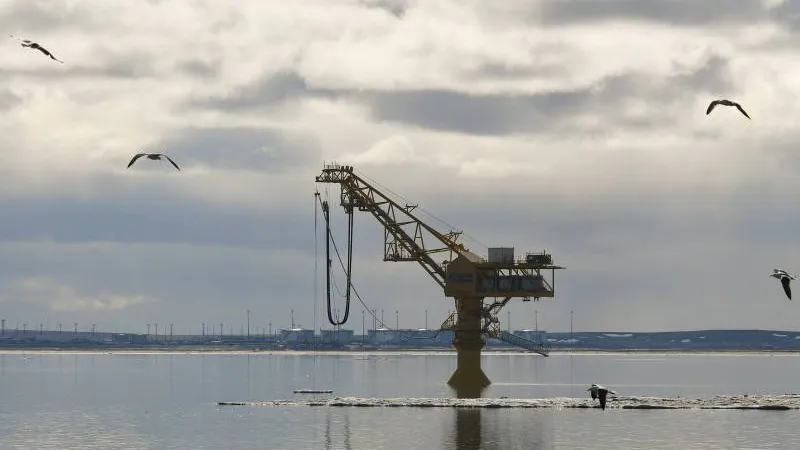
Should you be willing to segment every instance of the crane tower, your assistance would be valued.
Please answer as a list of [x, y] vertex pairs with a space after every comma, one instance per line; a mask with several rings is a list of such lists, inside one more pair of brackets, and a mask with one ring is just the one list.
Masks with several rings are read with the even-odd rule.
[[[551, 255], [544, 253], [528, 253], [524, 259], [514, 259], [513, 248], [489, 248], [488, 260], [471, 252], [458, 241], [462, 231], [439, 232], [415, 216], [416, 205], [400, 205], [355, 173], [352, 166], [326, 164], [315, 181], [319, 183], [333, 183], [341, 185], [341, 205], [348, 215], [355, 210], [370, 212], [384, 228], [384, 261], [417, 261], [441, 288], [445, 296], [455, 298], [455, 311], [442, 325], [442, 329], [452, 329], [454, 333], [453, 344], [457, 352], [457, 367], [448, 382], [463, 397], [476, 397], [490, 382], [481, 367], [481, 351], [485, 344], [482, 334], [497, 335], [499, 331], [498, 311], [512, 298], [536, 299], [555, 296], [554, 283], [555, 270], [565, 268], [553, 264]], [[488, 297], [504, 299], [487, 305], [483, 300]], [[444, 259], [434, 259], [438, 255]]]

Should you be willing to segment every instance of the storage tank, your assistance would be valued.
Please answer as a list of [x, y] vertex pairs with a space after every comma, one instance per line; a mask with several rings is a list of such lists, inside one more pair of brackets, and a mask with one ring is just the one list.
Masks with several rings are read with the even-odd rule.
[[506, 264], [514, 262], [514, 247], [497, 247], [493, 248], [488, 248], [488, 262], [495, 263], [502, 263]]
[[368, 338], [371, 343], [376, 344], [386, 344], [395, 341], [397, 338], [396, 332], [387, 328], [380, 328], [372, 330], [368, 330]]
[[350, 343], [353, 339], [354, 334], [353, 330], [341, 329], [321, 329], [321, 339], [323, 343], [333, 343], [346, 344]]
[[297, 327], [289, 329], [284, 329], [280, 330], [280, 337], [282, 341], [293, 342], [308, 342], [314, 340], [314, 331], [309, 329], [305, 329], [301, 327]]

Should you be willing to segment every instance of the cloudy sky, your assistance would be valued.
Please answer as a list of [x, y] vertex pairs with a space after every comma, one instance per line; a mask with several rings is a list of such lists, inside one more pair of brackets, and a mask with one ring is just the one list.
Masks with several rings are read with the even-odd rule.
[[[186, 0], [1, 0], [0, 29], [41, 43], [66, 64], [59, 64], [5, 36], [0, 57], [0, 314], [9, 327], [80, 323], [78, 327], [144, 332], [146, 323], [175, 324], [175, 332], [199, 332], [203, 321], [240, 331], [251, 309], [251, 331], [289, 326], [292, 308], [297, 323], [307, 326], [324, 326], [323, 239], [314, 240], [315, 189], [330, 197], [339, 245], [346, 246], [345, 215], [335, 202], [339, 188], [313, 183], [326, 160], [347, 164], [465, 232], [465, 245], [480, 255], [492, 246], [514, 246], [519, 254], [546, 249], [567, 269], [556, 274], [556, 298], [527, 303], [516, 301], [499, 315], [505, 328], [510, 313], [512, 328], [533, 327], [537, 310], [539, 328], [566, 332], [572, 309], [575, 330], [630, 331], [719, 328], [798, 329], [800, 306], [788, 301], [770, 273], [775, 266], [800, 273], [800, 103], [791, 100], [800, 95], [800, 2], [745, 0], [664, 1], [630, 0], [297, 0], [190, 1]], [[353, 284], [389, 326], [418, 327], [442, 322], [453, 303], [416, 263], [383, 263], [383, 229], [369, 214], [356, 215]], [[126, 170], [129, 157], [140, 151], [166, 151], [183, 167], [179, 173], [165, 163], [143, 160]], [[710, 99], [728, 98], [741, 102], [753, 120], [726, 106], [704, 115]], [[349, 327], [361, 332], [361, 305], [355, 301]]]

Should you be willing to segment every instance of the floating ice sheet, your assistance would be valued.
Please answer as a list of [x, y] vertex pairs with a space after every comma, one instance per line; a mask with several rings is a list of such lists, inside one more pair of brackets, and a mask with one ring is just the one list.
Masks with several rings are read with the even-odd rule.
[[[332, 398], [262, 401], [218, 402], [218, 406], [272, 406], [353, 407], [406, 407], [457, 408], [588, 408], [599, 407], [598, 402], [588, 398], [571, 398], [565, 397], [526, 399], [494, 398], [463, 399], [451, 398], [380, 398], [334, 397]], [[756, 396], [744, 395], [718, 396], [704, 398], [633, 397], [619, 396], [608, 397], [606, 409], [733, 409], [778, 410], [800, 409], [800, 393], [779, 395]]]

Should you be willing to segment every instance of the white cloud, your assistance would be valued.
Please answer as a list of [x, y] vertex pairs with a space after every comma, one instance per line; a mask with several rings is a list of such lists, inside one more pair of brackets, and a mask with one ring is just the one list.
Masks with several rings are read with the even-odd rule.
[[94, 313], [99, 312], [120, 312], [147, 303], [157, 301], [144, 295], [126, 295], [117, 293], [103, 292], [91, 295], [80, 293], [72, 286], [47, 277], [26, 277], [18, 280], [14, 301], [31, 302], [44, 304], [52, 312], [58, 313], [62, 311]]
[[401, 135], [395, 135], [380, 141], [364, 152], [355, 154], [349, 153], [343, 156], [344, 160], [360, 165], [378, 165], [389, 164], [393, 165], [409, 163], [423, 163], [426, 159], [418, 155], [412, 143], [405, 137]]

